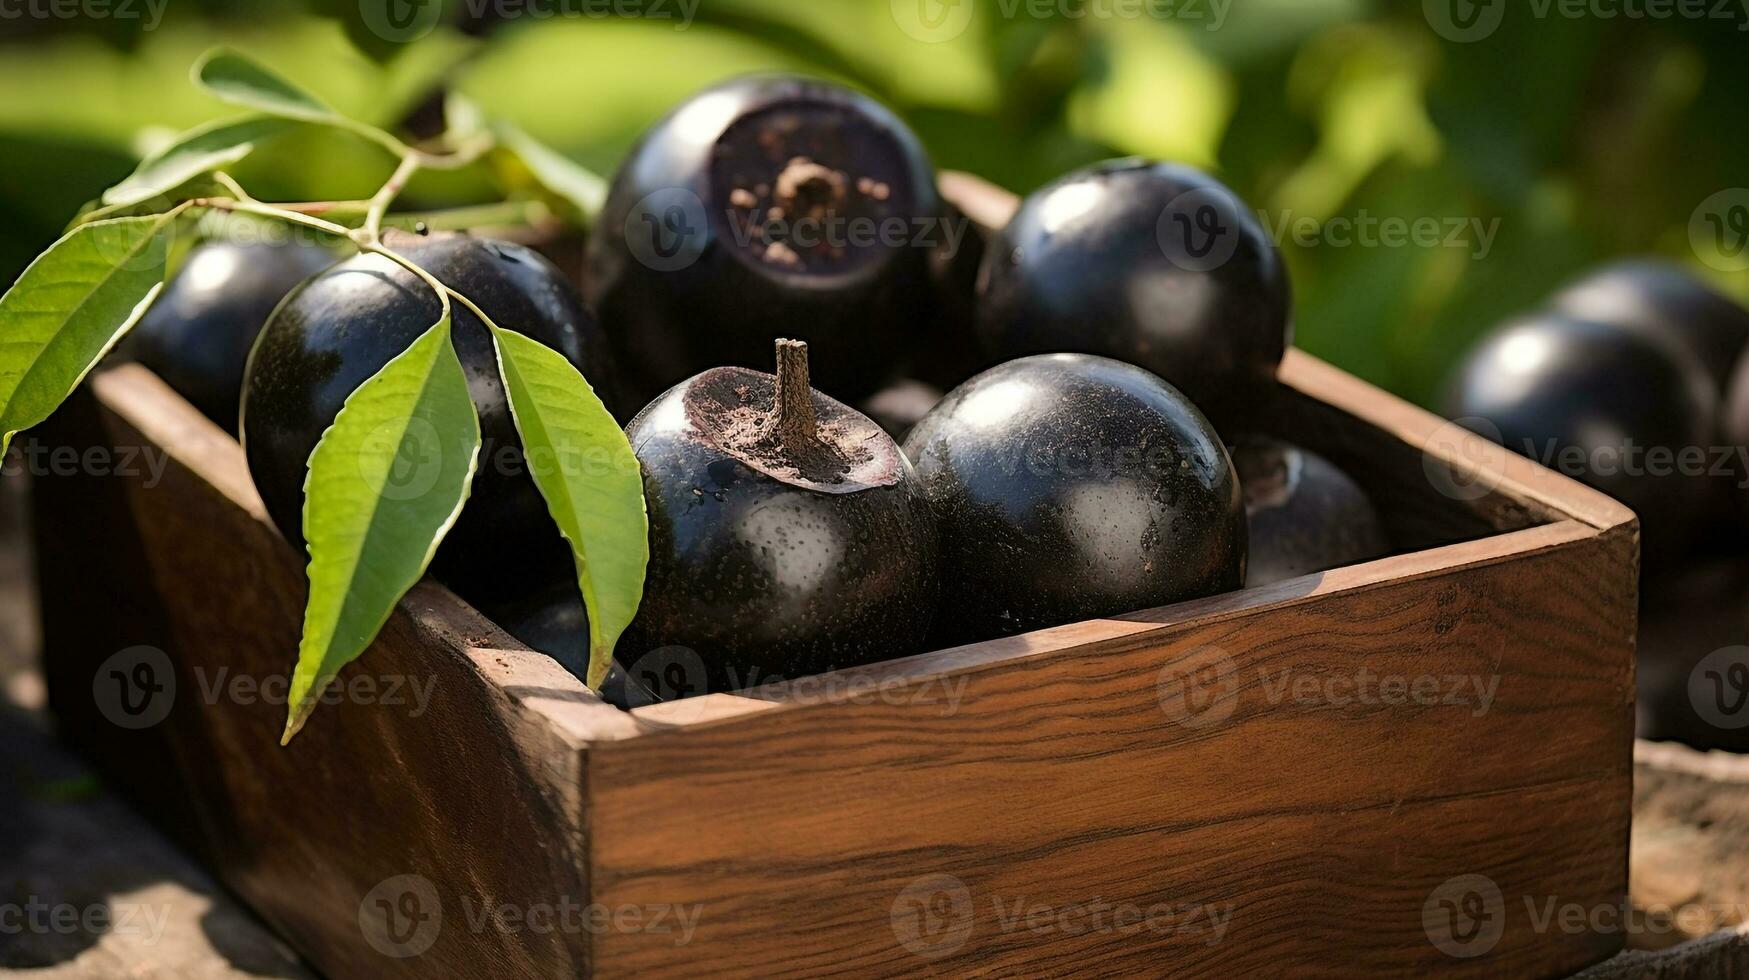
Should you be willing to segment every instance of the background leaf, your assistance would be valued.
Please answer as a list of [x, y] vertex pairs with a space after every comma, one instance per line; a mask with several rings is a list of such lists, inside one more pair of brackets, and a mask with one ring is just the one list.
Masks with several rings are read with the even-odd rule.
[[513, 155], [546, 190], [559, 198], [572, 208], [588, 223], [592, 223], [605, 201], [608, 185], [603, 178], [539, 142], [508, 122], [497, 122], [491, 126], [501, 144], [500, 151]]
[[481, 441], [479, 423], [460, 363], [450, 340], [450, 319], [447, 315], [352, 394], [311, 455], [306, 481], [303, 521], [308, 548], [310, 592], [289, 700], [290, 708], [282, 745], [300, 731], [330, 679], [371, 644], [402, 596], [420, 579], [442, 540], [459, 515], [470, 489]]
[[505, 387], [531, 473], [558, 528], [572, 548], [589, 623], [591, 652], [587, 683], [598, 691], [605, 678], [616, 642], [635, 614], [642, 594], [648, 557], [647, 521], [639, 465], [624, 434], [578, 370], [560, 354], [511, 330], [492, 328]]
[[192, 179], [239, 161], [250, 154], [260, 140], [283, 133], [296, 125], [295, 121], [271, 116], [256, 116], [202, 126], [179, 137], [169, 146], [145, 159], [130, 176], [103, 194], [102, 203], [113, 206], [127, 206], [148, 200], [182, 185]]
[[163, 286], [169, 245], [176, 213], [91, 222], [70, 232], [34, 262], [0, 300], [0, 455], [16, 433], [44, 421], [142, 314]]
[[314, 122], [334, 122], [342, 117], [314, 96], [258, 63], [236, 52], [225, 49], [217, 49], [206, 54], [195, 64], [192, 74], [197, 84], [224, 101], [277, 116]]

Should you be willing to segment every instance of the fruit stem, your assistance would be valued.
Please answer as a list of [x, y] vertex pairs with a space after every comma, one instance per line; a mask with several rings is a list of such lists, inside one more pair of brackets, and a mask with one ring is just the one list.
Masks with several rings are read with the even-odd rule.
[[776, 384], [772, 425], [781, 444], [793, 450], [804, 448], [817, 441], [817, 425], [809, 374], [808, 345], [804, 341], [777, 339], [776, 344]]

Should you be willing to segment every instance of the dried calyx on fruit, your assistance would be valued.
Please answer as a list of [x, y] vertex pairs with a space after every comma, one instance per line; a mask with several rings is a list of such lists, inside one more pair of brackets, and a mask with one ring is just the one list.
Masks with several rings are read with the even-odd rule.
[[618, 651], [627, 662], [660, 648], [685, 647], [701, 654], [706, 675], [690, 686], [692, 692], [733, 690], [774, 678], [790, 678], [916, 652], [924, 637], [936, 590], [934, 522], [905, 457], [872, 420], [810, 388], [807, 344], [778, 340], [776, 376], [734, 366], [709, 370], [677, 386], [645, 408], [627, 429], [642, 466], [651, 528], [651, 557], [644, 600]]

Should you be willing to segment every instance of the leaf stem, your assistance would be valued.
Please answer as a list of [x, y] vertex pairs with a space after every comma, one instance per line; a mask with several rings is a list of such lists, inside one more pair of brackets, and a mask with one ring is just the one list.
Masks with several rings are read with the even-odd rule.
[[381, 225], [388, 208], [404, 188], [413, 175], [421, 168], [420, 157], [409, 151], [407, 156], [403, 157], [390, 177], [369, 201], [362, 231], [367, 241], [374, 243], [380, 240]]
[[[192, 206], [257, 215], [303, 226], [351, 241], [361, 251], [379, 255], [396, 263], [418, 277], [437, 294], [444, 316], [450, 315], [451, 306], [450, 297], [455, 293], [416, 263], [363, 234], [363, 230], [354, 230], [318, 217], [252, 201], [243, 201], [221, 198], [197, 198], [180, 205], [177, 210]], [[463, 298], [464, 304], [478, 315], [483, 316], [473, 304]]]

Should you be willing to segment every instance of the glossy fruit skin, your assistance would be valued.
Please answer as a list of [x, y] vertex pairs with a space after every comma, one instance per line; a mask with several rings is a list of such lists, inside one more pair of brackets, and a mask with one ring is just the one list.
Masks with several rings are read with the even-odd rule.
[[1444, 403], [1445, 414], [1479, 433], [1604, 492], [1635, 511], [1641, 522], [1643, 559], [1648, 566], [1674, 560], [1689, 546], [1696, 528], [1717, 498], [1717, 478], [1706, 474], [1713, 461], [1709, 454], [1698, 473], [1675, 472], [1675, 456], [1654, 474], [1650, 451], [1657, 446], [1675, 455], [1697, 446], [1703, 454], [1715, 443], [1718, 393], [1708, 372], [1685, 346], [1640, 332], [1551, 313], [1541, 313], [1506, 322], [1486, 337], [1454, 373]]
[[1260, 586], [1382, 557], [1390, 550], [1389, 540], [1374, 503], [1355, 480], [1322, 456], [1292, 444], [1268, 437], [1248, 436], [1237, 440], [1230, 450], [1243, 490], [1249, 530], [1247, 585]]
[[155, 373], [214, 422], [229, 432], [237, 431], [244, 371], [249, 351], [276, 306], [299, 283], [337, 261], [335, 256], [323, 249], [307, 244], [238, 243], [214, 239], [192, 248], [177, 273], [125, 340], [125, 353]]
[[989, 353], [1000, 359], [1057, 351], [1096, 354], [1133, 363], [1165, 379], [1222, 424], [1247, 415], [1256, 392], [1271, 385], [1292, 334], [1291, 289], [1278, 249], [1245, 205], [1214, 178], [1184, 166], [1118, 159], [1072, 173], [1028, 196], [982, 262], [977, 299], [977, 330]]
[[943, 201], [943, 212], [955, 233], [942, 235], [936, 247], [931, 249], [929, 266], [935, 298], [921, 335], [915, 339], [906, 373], [944, 392], [994, 364], [985, 351], [976, 332], [976, 293], [980, 268], [990, 246], [986, 231], [973, 223], [953, 202]]
[[1653, 259], [1630, 259], [1607, 265], [1563, 289], [1550, 302], [1550, 309], [1575, 318], [1640, 330], [1686, 343], [1723, 389], [1729, 382], [1732, 369], [1749, 345], [1749, 311], [1674, 263]]
[[[587, 250], [586, 298], [606, 328], [635, 396], [646, 401], [684, 379], [715, 366], [769, 367], [771, 340], [783, 336], [809, 342], [815, 380], [821, 389], [852, 401], [871, 393], [891, 377], [932, 308], [931, 250], [913, 243], [915, 222], [929, 222], [937, 234], [943, 211], [931, 166], [919, 141], [893, 113], [859, 93], [831, 84], [783, 75], [735, 79], [697, 94], [645, 133], [618, 170]], [[842, 214], [910, 221], [903, 245], [880, 241], [847, 250], [842, 265], [796, 269], [762, 258], [761, 246], [743, 244], [753, 212], [730, 201], [740, 183], [771, 185], [791, 158], [804, 156], [851, 178], [866, 176], [884, 183], [888, 197], [876, 203], [860, 196]], [[747, 152], [761, 133], [777, 131], [764, 156]]]
[[1093, 618], [1126, 613], [1240, 588], [1244, 584], [1247, 531], [1238, 477], [1221, 440], [1200, 411], [1172, 387], [1139, 368], [1106, 358], [1076, 354], [1035, 355], [996, 366], [955, 389], [910, 433], [905, 445], [937, 516], [942, 536], [942, 598], [937, 617], [939, 643], [970, 642]]
[[[272, 518], [289, 541], [301, 549], [303, 488], [308, 458], [349, 394], [436, 322], [441, 308], [429, 289], [411, 273], [381, 257], [358, 254], [305, 283], [275, 312], [253, 350], [245, 380], [242, 433], [251, 473]], [[519, 593], [531, 581], [548, 581], [566, 571], [572, 561], [522, 460], [522, 448], [506, 401], [490, 335], [476, 317], [456, 304], [452, 335], [480, 420], [482, 443], [471, 495], [432, 564], [433, 574], [472, 601]], [[613, 404], [612, 370], [601, 334], [562, 275], [536, 253], [522, 246], [458, 235], [415, 236], [390, 233], [384, 242], [476, 303], [499, 324], [554, 348], [576, 364], [610, 408]]]
[[[936, 523], [908, 462], [889, 439], [897, 482], [843, 493], [822, 492], [776, 478], [723, 451], [689, 421], [684, 405], [690, 390], [710, 386], [735, 386], [758, 373], [729, 367], [706, 372], [674, 388], [647, 406], [626, 429], [642, 468], [650, 526], [650, 559], [642, 605], [616, 650], [623, 663], [635, 663], [663, 648], [680, 647], [696, 652], [706, 672], [700, 693], [731, 691], [784, 678], [796, 678], [921, 652], [937, 594]], [[857, 414], [815, 391], [815, 406]], [[872, 422], [858, 415], [870, 439], [885, 439]]]

